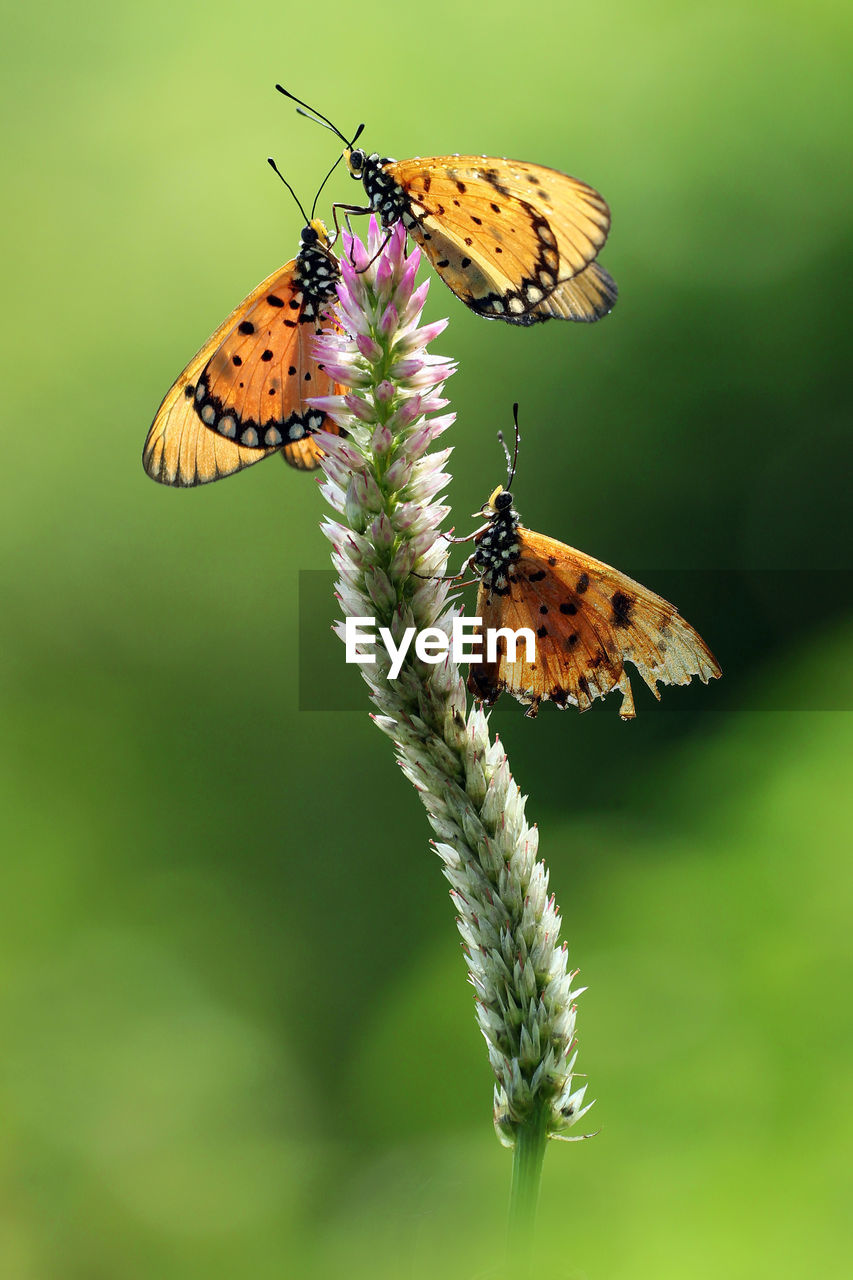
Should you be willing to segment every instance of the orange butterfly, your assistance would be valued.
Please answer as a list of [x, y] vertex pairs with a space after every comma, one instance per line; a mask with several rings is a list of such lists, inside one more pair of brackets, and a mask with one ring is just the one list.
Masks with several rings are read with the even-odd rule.
[[467, 686], [477, 698], [491, 705], [504, 690], [529, 707], [527, 714], [534, 717], [541, 702], [550, 700], [562, 709], [571, 704], [582, 711], [617, 687], [623, 696], [619, 714], [624, 721], [635, 717], [634, 701], [625, 663], [630, 661], [659, 701], [657, 683], [685, 685], [696, 675], [704, 683], [721, 675], [719, 665], [701, 638], [671, 604], [617, 570], [573, 548], [521, 526], [509, 489], [515, 472], [515, 459], [509, 469], [507, 487], [498, 486], [480, 512], [489, 522], [472, 536], [477, 546], [469, 561], [480, 579], [476, 616], [482, 620], [482, 630], [530, 628], [536, 635], [535, 661], [526, 662], [524, 644], [519, 646], [515, 660], [509, 662], [503, 637], [499, 637], [496, 661], [472, 663]]
[[320, 429], [338, 435], [338, 428], [325, 412], [305, 405], [307, 397], [341, 394], [345, 389], [333, 380], [311, 355], [311, 341], [320, 331], [325, 309], [333, 303], [340, 271], [324, 224], [311, 219], [303, 229], [298, 255], [260, 283], [216, 330], [177, 379], [160, 406], [143, 448], [143, 464], [148, 475], [158, 482], [187, 488], [220, 479], [280, 451], [289, 464], [304, 471], [317, 467], [321, 452], [311, 436]]
[[[610, 229], [610, 210], [601, 195], [586, 183], [545, 166], [493, 157], [452, 155], [396, 161], [353, 148], [363, 125], [350, 143], [323, 114], [306, 107], [316, 121], [331, 129], [346, 144], [344, 154], [351, 176], [364, 184], [368, 206], [335, 205], [348, 212], [375, 212], [386, 229], [401, 220], [450, 290], [473, 311], [485, 317], [525, 326], [553, 318], [591, 322], [610, 312], [619, 292], [611, 276], [595, 261]], [[277, 89], [302, 107], [306, 106], [278, 84]]]

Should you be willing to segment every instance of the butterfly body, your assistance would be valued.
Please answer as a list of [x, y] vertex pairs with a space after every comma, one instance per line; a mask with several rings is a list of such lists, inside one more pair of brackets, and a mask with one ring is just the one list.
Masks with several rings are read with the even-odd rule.
[[310, 438], [317, 430], [337, 430], [325, 413], [306, 404], [308, 397], [339, 393], [341, 389], [312, 358], [311, 341], [320, 330], [324, 311], [333, 303], [340, 270], [323, 223], [313, 219], [303, 229], [298, 256], [260, 283], [216, 330], [177, 379], [160, 406], [143, 450], [143, 464], [149, 476], [161, 483], [185, 487], [211, 482], [281, 451], [290, 464], [302, 470], [315, 468], [320, 454]]
[[[365, 189], [369, 208], [379, 216], [382, 226], [388, 229], [402, 220], [409, 230], [414, 224], [414, 219], [409, 210], [409, 201], [404, 189], [392, 176], [392, 167], [397, 163], [392, 159], [387, 157], [381, 158], [377, 152], [364, 156], [360, 177]], [[348, 158], [352, 173], [352, 152]]]
[[472, 565], [480, 577], [477, 610], [484, 631], [528, 628], [536, 634], [536, 657], [531, 663], [520, 656], [509, 662], [504, 648], [495, 661], [472, 664], [468, 684], [475, 696], [491, 705], [502, 690], [512, 693], [534, 716], [541, 702], [550, 700], [560, 707], [577, 706], [581, 712], [616, 688], [622, 693], [621, 717], [628, 720], [636, 715], [626, 661], [632, 664], [658, 699], [657, 683], [686, 684], [696, 675], [704, 682], [720, 676], [720, 667], [700, 637], [667, 601], [615, 569], [575, 549], [521, 526], [509, 491], [498, 488], [482, 511], [489, 523], [476, 535]]
[[525, 326], [553, 318], [594, 321], [611, 311], [618, 293], [612, 278], [595, 260], [611, 227], [609, 208], [599, 193], [587, 184], [551, 168], [496, 157], [452, 155], [398, 161], [349, 147], [344, 153], [351, 175], [363, 183], [369, 210], [377, 214], [386, 229], [401, 220], [446, 284], [470, 309], [485, 317]]

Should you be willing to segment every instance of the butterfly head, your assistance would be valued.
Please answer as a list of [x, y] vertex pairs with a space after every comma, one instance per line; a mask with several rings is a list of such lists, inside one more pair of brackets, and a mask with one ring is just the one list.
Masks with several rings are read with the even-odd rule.
[[368, 154], [364, 149], [349, 146], [342, 152], [350, 174], [353, 179], [363, 182], [368, 189], [378, 180], [380, 184], [388, 188], [394, 185], [393, 181], [388, 174], [383, 172], [383, 166], [394, 162], [382, 157], [376, 152]]
[[351, 176], [355, 179], [361, 181], [363, 177], [367, 157], [365, 151], [361, 148], [346, 148], [343, 154], [346, 163]]
[[315, 246], [326, 248], [330, 246], [330, 237], [327, 229], [321, 219], [311, 219], [303, 228], [301, 235], [301, 243], [302, 247]]
[[513, 497], [510, 491], [499, 485], [493, 492], [487, 501], [476, 515], [480, 515], [488, 519], [493, 519], [505, 513], [512, 511], [513, 507]]
[[513, 505], [513, 495], [509, 490], [499, 485], [490, 496], [488, 500], [475, 515], [488, 521], [489, 525], [486, 534], [499, 527], [513, 530], [518, 526], [519, 516]]

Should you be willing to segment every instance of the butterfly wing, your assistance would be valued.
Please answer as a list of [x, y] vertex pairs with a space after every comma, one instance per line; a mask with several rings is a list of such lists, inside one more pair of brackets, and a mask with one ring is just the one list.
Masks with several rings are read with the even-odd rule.
[[606, 239], [610, 225], [609, 209], [601, 195], [586, 183], [544, 166], [486, 157], [446, 156], [386, 163], [385, 167], [408, 199], [407, 227], [443, 280], [468, 307], [486, 317], [526, 326], [552, 318], [595, 321], [612, 309], [617, 296], [616, 285], [606, 271], [594, 261]]
[[523, 644], [512, 663], [500, 649], [495, 661], [471, 665], [469, 688], [479, 698], [491, 704], [504, 689], [529, 707], [533, 715], [541, 701], [551, 700], [559, 706], [574, 705], [582, 711], [617, 687], [622, 692], [621, 718], [634, 718], [633, 697], [625, 663], [630, 661], [658, 699], [657, 683], [684, 685], [695, 675], [704, 683], [721, 675], [719, 666], [704, 642], [671, 604], [619, 571], [555, 540], [519, 527], [520, 556], [509, 572], [509, 590], [503, 595], [490, 591], [484, 581], [479, 587], [477, 611], [485, 629], [529, 627], [536, 635], [536, 660], [528, 664]]
[[302, 317], [306, 298], [294, 281], [295, 259], [265, 279], [216, 330], [177, 379], [160, 406], [143, 448], [143, 464], [150, 477], [164, 484], [187, 487], [218, 480], [277, 452], [298, 469], [310, 469], [318, 465], [319, 451], [310, 441], [310, 433], [319, 429], [337, 433], [337, 427], [325, 413], [306, 406], [305, 397], [339, 394], [344, 390], [327, 375], [311, 354], [311, 340], [320, 330], [315, 320]]
[[[284, 447], [281, 452], [284, 461], [296, 469], [308, 471], [318, 469], [323, 454], [312, 434], [292, 443]], [[333, 434], [340, 434], [339, 429], [333, 421], [327, 417], [324, 422], [323, 430]]]

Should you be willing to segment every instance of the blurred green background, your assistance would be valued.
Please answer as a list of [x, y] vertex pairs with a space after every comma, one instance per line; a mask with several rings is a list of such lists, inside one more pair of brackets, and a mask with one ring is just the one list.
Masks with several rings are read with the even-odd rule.
[[[155, 407], [181, 366], [242, 295], [294, 252], [301, 219], [264, 162], [272, 154], [306, 201], [336, 153], [333, 138], [295, 115], [272, 88], [280, 79], [385, 155], [489, 152], [549, 163], [598, 185], [615, 213], [603, 260], [622, 288], [617, 310], [600, 325], [512, 329], [472, 317], [435, 282], [428, 313], [453, 319], [436, 348], [456, 357], [453, 503], [460, 528], [504, 473], [494, 434], [520, 400], [524, 438], [516, 497], [526, 521], [664, 589], [667, 572], [680, 571], [678, 604], [720, 657], [726, 678], [710, 688], [666, 689], [660, 708], [639, 690], [637, 722], [621, 725], [613, 699], [582, 717], [545, 708], [535, 725], [511, 702], [493, 715], [541, 831], [573, 963], [582, 969], [579, 1068], [589, 1074], [596, 1139], [547, 1154], [538, 1247], [552, 1274], [577, 1280], [690, 1280], [849, 1275], [851, 1093], [849, 788], [851, 583], [841, 529], [849, 457], [850, 111], [851, 10], [839, 2], [528, 6], [437, 2], [418, 12], [380, 4], [152, 3], [122, 7], [97, 1], [85, 9], [53, 3], [7, 15], [1, 56], [6, 110], [4, 457], [0, 517], [3, 862], [0, 872], [0, 1274], [4, 1280], [224, 1280], [228, 1277], [489, 1277], [499, 1262], [511, 1160], [492, 1135], [490, 1077], [449, 903], [421, 809], [365, 713], [298, 711], [297, 572], [328, 565], [315, 482], [272, 461], [202, 491], [169, 492], [146, 479], [138, 458]], [[328, 198], [352, 199], [351, 180], [338, 174]]]

